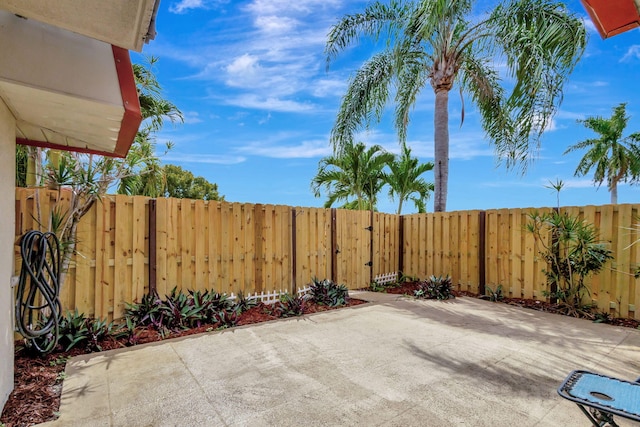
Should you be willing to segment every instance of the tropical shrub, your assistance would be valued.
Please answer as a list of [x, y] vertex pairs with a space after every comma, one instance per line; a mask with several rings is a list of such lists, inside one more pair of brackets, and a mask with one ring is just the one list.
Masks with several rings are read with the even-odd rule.
[[542, 246], [540, 254], [547, 263], [547, 268], [543, 269], [549, 289], [545, 293], [548, 297], [556, 298], [563, 307], [565, 314], [577, 316], [588, 314], [593, 305], [585, 301], [585, 297], [590, 294], [586, 279], [602, 270], [607, 261], [613, 259], [612, 251], [604, 244], [597, 240], [598, 231], [594, 225], [580, 219], [579, 217], [553, 211], [549, 213], [541, 214], [535, 212], [530, 214], [527, 226], [527, 231], [533, 234], [537, 243]]
[[310, 288], [310, 299], [315, 303], [333, 307], [347, 304], [348, 298], [348, 288], [344, 285], [339, 285], [328, 279], [320, 280], [316, 278], [313, 278]]
[[306, 298], [303, 296], [293, 296], [287, 293], [282, 295], [279, 302], [276, 303], [272, 309], [272, 313], [279, 317], [285, 318], [288, 317], [300, 316], [304, 314], [306, 310]]
[[60, 319], [59, 326], [59, 344], [67, 351], [76, 346], [82, 341], [87, 339], [88, 330], [86, 324], [86, 319], [83, 313], [79, 313], [76, 308], [73, 312], [68, 311], [65, 316]]
[[122, 330], [116, 326], [114, 322], [108, 322], [105, 320], [86, 317], [76, 309], [72, 312], [68, 311], [66, 315], [60, 319], [59, 326], [59, 344], [63, 347], [65, 352], [83, 343], [89, 351], [102, 351], [100, 343], [104, 340], [112, 336], [121, 334]]
[[495, 289], [495, 290], [490, 287], [487, 285], [485, 288], [485, 295], [479, 297], [482, 299], [487, 299], [490, 301], [495, 302], [500, 301], [504, 298], [503, 289], [502, 285], [498, 285]]
[[418, 298], [422, 298], [444, 300], [456, 297], [453, 292], [452, 281], [449, 276], [439, 276], [437, 277], [432, 275], [427, 279], [418, 283], [418, 289], [414, 291], [414, 296]]

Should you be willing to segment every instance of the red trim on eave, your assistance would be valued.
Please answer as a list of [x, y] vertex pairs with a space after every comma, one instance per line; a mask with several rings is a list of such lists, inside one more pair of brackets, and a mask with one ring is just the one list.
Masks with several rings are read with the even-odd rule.
[[125, 157], [126, 155], [113, 154], [115, 152], [108, 152], [85, 148], [66, 145], [63, 145], [40, 141], [31, 140], [23, 138], [16, 138], [16, 144], [46, 148], [59, 150], [66, 151], [70, 151], [82, 153], [93, 154], [101, 155], [111, 157]]
[[604, 39], [614, 36], [640, 26], [640, 15], [634, 1], [632, 0], [580, 0], [583, 6], [600, 35]]
[[134, 141], [140, 125], [142, 121], [141, 111], [132, 67], [128, 50], [116, 46], [112, 46], [112, 50], [124, 109], [124, 113], [115, 147], [113, 152], [103, 151], [92, 149], [51, 143], [44, 141], [38, 141], [21, 138], [16, 138], [16, 144], [25, 145], [91, 154], [124, 158], [127, 154]]
[[135, 138], [142, 120], [141, 110], [134, 76], [131, 62], [128, 50], [116, 46], [112, 46], [113, 53], [118, 77], [123, 104], [125, 110], [114, 152], [118, 156], [123, 157], [127, 154]]

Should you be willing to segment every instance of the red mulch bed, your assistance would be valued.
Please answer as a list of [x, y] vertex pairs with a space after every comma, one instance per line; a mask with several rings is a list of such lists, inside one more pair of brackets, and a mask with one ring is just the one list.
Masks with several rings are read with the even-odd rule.
[[[559, 304], [555, 304], [545, 301], [540, 301], [531, 299], [517, 298], [504, 298], [499, 301], [507, 304], [540, 311], [553, 313], [557, 314], [566, 315], [565, 308]], [[613, 325], [640, 329], [640, 320], [628, 318], [623, 318], [612, 316], [607, 316], [598, 320], [595, 314], [578, 316], [585, 319]], [[389, 287], [385, 289], [386, 293], [406, 295], [413, 295], [417, 287], [417, 282], [407, 282], [397, 286]], [[479, 297], [478, 294], [465, 291], [454, 291], [455, 296]]]
[[[71, 357], [92, 352], [88, 349], [76, 348], [67, 352], [57, 351], [45, 356], [36, 356], [23, 349], [21, 341], [16, 343], [14, 389], [6, 403], [0, 418], [0, 424], [4, 423], [6, 427], [25, 427], [56, 419], [59, 408], [66, 360]], [[237, 326], [259, 323], [279, 318], [271, 314], [261, 304], [242, 313], [238, 320]], [[162, 341], [162, 337], [154, 328], [136, 328], [136, 344]], [[164, 339], [186, 336], [215, 330], [216, 325], [203, 325], [196, 328], [171, 333]], [[100, 343], [103, 351], [131, 346], [126, 338], [117, 339], [111, 338]], [[308, 302], [305, 309], [305, 314], [330, 310], [342, 307], [329, 307]], [[366, 301], [350, 298], [346, 306], [353, 306], [366, 303]]]

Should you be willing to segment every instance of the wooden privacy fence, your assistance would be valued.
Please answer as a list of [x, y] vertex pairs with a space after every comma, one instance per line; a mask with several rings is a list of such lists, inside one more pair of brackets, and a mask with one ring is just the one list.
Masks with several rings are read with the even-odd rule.
[[[329, 278], [349, 285], [351, 289], [366, 287], [374, 275], [399, 269], [397, 252], [400, 247], [398, 229], [399, 217], [380, 213], [252, 204], [116, 195], [105, 197], [93, 206], [80, 222], [77, 234], [77, 253], [72, 259], [67, 279], [61, 291], [63, 309], [77, 309], [87, 315], [111, 319], [123, 316], [125, 302], [137, 301], [152, 288], [162, 295], [168, 294], [173, 288], [247, 294], [280, 290], [292, 292], [309, 284], [312, 278]], [[64, 212], [68, 205], [69, 193], [19, 188], [16, 192], [16, 243], [26, 231], [33, 229], [47, 229], [49, 213], [56, 204]], [[19, 275], [20, 255], [16, 245], [15, 274]], [[37, 220], [37, 205], [42, 219]], [[383, 232], [373, 233], [379, 226]]]
[[[546, 284], [542, 270], [547, 266], [539, 255], [540, 245], [524, 228], [532, 209], [510, 209], [402, 215], [358, 211], [190, 200], [117, 195], [104, 197], [83, 218], [78, 228], [77, 253], [72, 259], [68, 277], [60, 295], [64, 309], [77, 309], [87, 315], [112, 319], [122, 316], [125, 302], [138, 300], [152, 288], [162, 296], [174, 288], [248, 294], [280, 290], [294, 292], [308, 284], [312, 277], [329, 278], [352, 289], [366, 287], [374, 276], [397, 271], [419, 278], [435, 275], [450, 275], [458, 289], [476, 292], [502, 285], [507, 296], [544, 299]], [[640, 237], [636, 228], [640, 205], [608, 205], [562, 208], [563, 212], [579, 215], [600, 229], [600, 238], [610, 244], [616, 259], [591, 281], [591, 296], [601, 309], [623, 316], [640, 317], [634, 306], [640, 302], [640, 290], [632, 273], [640, 263], [640, 245], [630, 245]], [[68, 193], [18, 188], [16, 192], [16, 242], [27, 230], [39, 228], [36, 206], [40, 206], [42, 228], [46, 228], [49, 211], [57, 204], [64, 212], [68, 199]], [[19, 249], [16, 245], [15, 274], [20, 274]]]

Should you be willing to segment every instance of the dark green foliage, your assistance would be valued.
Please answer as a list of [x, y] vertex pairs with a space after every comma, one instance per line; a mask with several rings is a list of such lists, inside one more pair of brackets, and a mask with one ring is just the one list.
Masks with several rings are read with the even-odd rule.
[[388, 286], [384, 284], [380, 284], [374, 281], [372, 282], [371, 282], [369, 286], [369, 290], [373, 292], [385, 292]]
[[60, 336], [59, 340], [59, 344], [67, 351], [79, 344], [82, 341], [88, 339], [88, 331], [85, 318], [84, 313], [79, 313], [77, 309], [74, 312], [68, 311], [66, 316], [62, 317], [59, 323], [59, 332]]
[[299, 296], [293, 296], [289, 294], [283, 294], [279, 302], [274, 305], [272, 311], [276, 316], [285, 318], [287, 317], [300, 316], [304, 314], [306, 309], [306, 301], [305, 297]]
[[232, 311], [221, 310], [214, 315], [215, 322], [214, 323], [218, 324], [218, 328], [225, 329], [231, 327], [236, 326], [238, 319], [238, 312]]
[[344, 305], [348, 302], [348, 288], [344, 285], [339, 285], [328, 279], [320, 280], [316, 278], [312, 278], [313, 282], [310, 287], [310, 297], [312, 301], [316, 303], [333, 307]]
[[209, 302], [209, 309], [213, 312], [218, 312], [222, 310], [226, 310], [228, 311], [233, 310], [234, 303], [229, 298], [226, 294], [214, 293], [210, 293], [207, 295], [207, 299]]
[[114, 322], [108, 322], [102, 319], [88, 318], [86, 319], [87, 339], [87, 347], [92, 351], [103, 351], [100, 342], [112, 336], [121, 334], [122, 332], [115, 324]]
[[418, 289], [414, 292], [414, 296], [418, 298], [422, 298], [444, 300], [456, 297], [453, 292], [451, 277], [447, 276], [439, 276], [437, 277], [432, 275], [427, 280], [418, 282]]
[[204, 317], [203, 307], [194, 305], [194, 299], [190, 296], [182, 292], [182, 290], [178, 291], [175, 286], [169, 295], [165, 296], [161, 309], [164, 313], [164, 325], [170, 329], [185, 329], [200, 326]]
[[257, 305], [257, 300], [254, 298], [246, 298], [241, 291], [237, 293], [236, 302], [233, 310], [239, 314]]
[[224, 201], [224, 197], [219, 194], [217, 184], [211, 183], [201, 176], [195, 177], [192, 172], [183, 169], [182, 167], [174, 165], [165, 165], [163, 169], [166, 180], [164, 191], [164, 196], [168, 197], [209, 200], [220, 201]]
[[142, 296], [140, 303], [125, 303], [125, 318], [128, 325], [132, 325], [135, 329], [136, 326], [153, 326], [157, 328], [163, 324], [163, 312], [161, 308], [163, 304], [162, 301], [156, 292], [153, 292]]
[[127, 328], [130, 332], [130, 341], [133, 345], [138, 339], [133, 332], [137, 326], [151, 326], [164, 336], [169, 330], [178, 330], [197, 327], [207, 324], [219, 324], [223, 327], [235, 326], [239, 313], [248, 307], [255, 303], [241, 297], [238, 304], [234, 304], [225, 294], [206, 291], [190, 291], [186, 293], [174, 287], [169, 295], [162, 299], [156, 293], [146, 294], [142, 297], [140, 303], [126, 304], [125, 319]]
[[60, 332], [59, 344], [67, 351], [78, 346], [82, 343], [91, 351], [102, 351], [100, 343], [105, 339], [123, 332], [117, 328], [114, 322], [108, 322], [102, 319], [88, 318], [86, 317], [76, 309], [74, 312], [69, 312], [61, 319], [59, 328]]
[[593, 323], [611, 323], [613, 320], [613, 316], [605, 311], [603, 311], [595, 313], [593, 321], [595, 322]]
[[542, 214], [534, 213], [530, 215], [527, 231], [531, 232], [544, 249], [539, 253], [547, 263], [547, 268], [543, 270], [550, 288], [546, 293], [549, 297], [557, 298], [564, 307], [565, 314], [577, 316], [588, 314], [593, 305], [583, 301], [590, 292], [585, 280], [592, 275], [601, 271], [606, 263], [613, 258], [612, 252], [604, 244], [597, 241], [597, 230], [594, 225], [581, 220], [578, 216], [572, 216], [554, 211], [549, 213]]
[[486, 294], [482, 296], [479, 297], [482, 299], [488, 299], [489, 301], [496, 302], [501, 300], [504, 299], [503, 290], [502, 285], [498, 285], [495, 289], [495, 290], [490, 287], [487, 285], [485, 290]]

